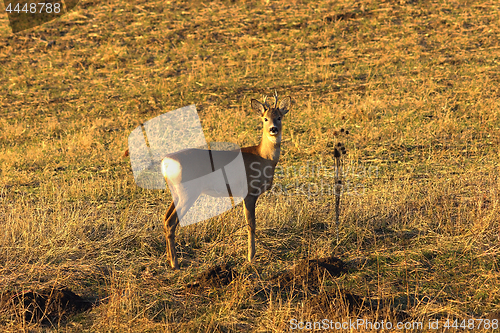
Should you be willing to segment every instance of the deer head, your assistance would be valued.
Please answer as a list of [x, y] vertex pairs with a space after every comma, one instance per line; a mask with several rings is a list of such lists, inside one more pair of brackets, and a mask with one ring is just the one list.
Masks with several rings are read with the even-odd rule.
[[273, 106], [269, 106], [267, 102], [267, 95], [264, 99], [263, 104], [253, 98], [251, 102], [252, 109], [261, 117], [263, 124], [264, 137], [274, 142], [278, 141], [279, 142], [281, 138], [282, 124], [282, 117], [289, 111], [291, 103], [291, 98], [288, 96], [284, 98], [280, 101], [278, 106], [278, 96], [275, 91], [274, 97], [275, 101]]

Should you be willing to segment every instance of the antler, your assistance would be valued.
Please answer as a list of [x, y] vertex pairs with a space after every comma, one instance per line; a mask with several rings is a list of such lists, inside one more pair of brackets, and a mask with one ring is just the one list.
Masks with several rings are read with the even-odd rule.
[[274, 107], [275, 109], [278, 108], [278, 95], [276, 89], [274, 95], [275, 101], [275, 105]]
[[269, 109], [269, 106], [266, 101], [267, 99], [267, 94], [266, 96], [265, 94], [263, 103], [266, 107], [267, 108]]

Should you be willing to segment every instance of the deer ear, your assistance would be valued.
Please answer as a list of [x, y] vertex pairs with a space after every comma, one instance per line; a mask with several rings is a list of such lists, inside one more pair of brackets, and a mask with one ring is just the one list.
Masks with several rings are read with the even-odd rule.
[[265, 108], [263, 104], [258, 101], [254, 99], [252, 99], [251, 102], [252, 109], [260, 116], [261, 116], [264, 114], [265, 110]]
[[279, 106], [280, 111], [284, 116], [289, 111], [291, 104], [291, 99], [288, 95], [287, 97], [283, 98], [280, 103]]

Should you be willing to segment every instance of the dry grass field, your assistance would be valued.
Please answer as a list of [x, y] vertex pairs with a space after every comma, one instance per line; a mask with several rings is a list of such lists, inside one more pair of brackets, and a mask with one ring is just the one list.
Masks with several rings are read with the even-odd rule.
[[[70, 14], [31, 30], [9, 34], [2, 8], [0, 48], [0, 331], [6, 332], [284, 332], [294, 327], [290, 322], [329, 320], [340, 323], [360, 319], [373, 322], [424, 322], [424, 328], [412, 327], [405, 331], [428, 331], [428, 323], [438, 321], [442, 331], [447, 320], [459, 326], [474, 317], [475, 332], [489, 328], [478, 320], [488, 318], [491, 332], [500, 315], [500, 169], [500, 4], [493, 0], [342, 0], [325, 2], [301, 1], [235, 1], [83, 0]], [[197, 107], [208, 140], [234, 142], [241, 146], [255, 145], [261, 137], [260, 122], [250, 109], [250, 99], [272, 94], [276, 88], [280, 96], [292, 95], [293, 107], [284, 122], [282, 153], [273, 191], [261, 197], [257, 204], [256, 263], [246, 263], [247, 231], [241, 206], [207, 221], [178, 229], [177, 242], [181, 270], [169, 269], [161, 220], [171, 200], [169, 191], [147, 190], [136, 187], [128, 159], [121, 158], [130, 132], [140, 123], [193, 102]], [[333, 146], [342, 139], [347, 149], [338, 241], [335, 223], [335, 198], [331, 192], [334, 166]], [[351, 132], [346, 138], [337, 135], [342, 127]], [[360, 326], [354, 332], [371, 331]]]

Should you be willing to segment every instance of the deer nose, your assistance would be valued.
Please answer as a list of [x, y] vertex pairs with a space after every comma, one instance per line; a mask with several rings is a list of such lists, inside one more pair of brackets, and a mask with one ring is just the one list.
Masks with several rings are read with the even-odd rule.
[[278, 128], [273, 126], [273, 127], [270, 128], [270, 133], [274, 135], [278, 134]]

